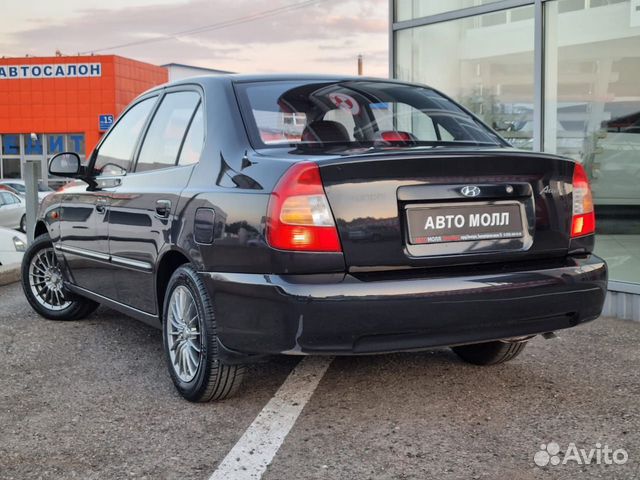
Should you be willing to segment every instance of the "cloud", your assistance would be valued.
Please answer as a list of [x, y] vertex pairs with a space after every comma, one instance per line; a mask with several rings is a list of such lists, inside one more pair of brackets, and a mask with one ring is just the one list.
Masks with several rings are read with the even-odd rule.
[[[318, 61], [328, 73], [353, 73], [353, 68], [344, 69], [361, 53], [380, 63], [369, 67], [379, 74], [386, 74], [387, 60], [379, 54], [387, 49], [388, 21], [388, 0], [324, 0], [310, 6], [264, 19], [191, 35], [184, 35], [151, 43], [105, 50], [98, 53], [114, 53], [158, 64], [172, 62], [189, 63], [236, 71], [309, 71]], [[1, 55], [51, 55], [56, 48], [67, 54], [100, 49], [149, 39], [162, 38], [169, 34], [238, 18], [296, 3], [282, 0], [237, 0], [233, 2], [218, 0], [194, 0], [186, 3], [133, 6], [122, 8], [80, 8], [67, 18], [51, 18], [46, 20], [33, 15], [28, 28], [5, 35], [0, 50]], [[333, 58], [334, 67], [322, 58]]]

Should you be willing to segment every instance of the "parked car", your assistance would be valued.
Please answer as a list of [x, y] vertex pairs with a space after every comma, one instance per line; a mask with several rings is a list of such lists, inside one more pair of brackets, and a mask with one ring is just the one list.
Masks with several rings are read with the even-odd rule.
[[24, 234], [8, 228], [0, 227], [0, 265], [20, 264], [21, 261], [27, 246], [27, 239]]
[[24, 197], [23, 195], [22, 195], [16, 190], [7, 185], [3, 184], [0, 184], [0, 191], [7, 191], [14, 194], [19, 196]]
[[[16, 191], [22, 196], [26, 195], [26, 186], [24, 180], [14, 179], [0, 179], [0, 185], [5, 185], [11, 188]], [[40, 202], [49, 195], [54, 192], [51, 188], [45, 185], [41, 181], [38, 184], [38, 197]]]
[[23, 198], [8, 191], [0, 190], [0, 227], [6, 227], [23, 231], [21, 232], [26, 232], [26, 204]]
[[[607, 266], [593, 252], [595, 221], [589, 184], [582, 166], [564, 157], [516, 150], [462, 106], [430, 87], [361, 77], [272, 76], [219, 76], [194, 78], [152, 89], [135, 100], [101, 141], [84, 167], [75, 153], [57, 154], [49, 164], [50, 174], [80, 179], [88, 184], [48, 196], [41, 206], [33, 243], [26, 252], [22, 267], [23, 288], [30, 305], [41, 315], [54, 321], [86, 318], [101, 303], [162, 329], [167, 368], [178, 391], [190, 401], [226, 398], [237, 389], [245, 371], [244, 365], [271, 355], [354, 355], [419, 350], [449, 345], [465, 361], [486, 366], [514, 359], [532, 337], [583, 324], [600, 316], [606, 292]], [[307, 122], [297, 137], [279, 117], [295, 115]]]

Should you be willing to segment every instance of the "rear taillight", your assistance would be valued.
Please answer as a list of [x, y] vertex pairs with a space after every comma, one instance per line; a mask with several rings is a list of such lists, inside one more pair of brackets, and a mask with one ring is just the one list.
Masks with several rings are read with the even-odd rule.
[[575, 163], [573, 178], [573, 213], [571, 233], [572, 238], [578, 237], [595, 233], [595, 216], [591, 191], [588, 178], [584, 168], [581, 164]]
[[279, 181], [271, 196], [269, 203], [266, 230], [267, 241], [271, 247], [284, 250], [327, 252], [342, 252], [341, 246], [337, 230], [321, 180], [319, 167], [315, 163], [307, 162], [301, 162], [290, 167]]

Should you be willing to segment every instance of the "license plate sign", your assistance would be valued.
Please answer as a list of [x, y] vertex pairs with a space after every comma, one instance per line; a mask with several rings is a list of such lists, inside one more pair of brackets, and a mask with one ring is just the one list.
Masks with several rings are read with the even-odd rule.
[[523, 232], [520, 205], [515, 203], [501, 204], [427, 206], [411, 206], [406, 209], [410, 243], [416, 245], [471, 241], [514, 239], [523, 237]]

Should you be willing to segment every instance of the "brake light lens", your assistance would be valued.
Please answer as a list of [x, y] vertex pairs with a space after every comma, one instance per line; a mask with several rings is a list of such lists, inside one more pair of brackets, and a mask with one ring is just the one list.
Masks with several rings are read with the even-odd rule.
[[584, 167], [580, 164], [576, 162], [573, 177], [573, 212], [571, 236], [573, 238], [595, 233], [595, 216], [592, 195], [587, 175]]
[[269, 203], [266, 230], [267, 241], [271, 247], [283, 250], [325, 252], [341, 252], [342, 250], [335, 222], [325, 194], [318, 165], [311, 162], [301, 162], [291, 166], [279, 181], [271, 196]]
[[412, 142], [412, 137], [408, 132], [400, 131], [382, 131], [380, 134], [381, 139], [386, 142]]

